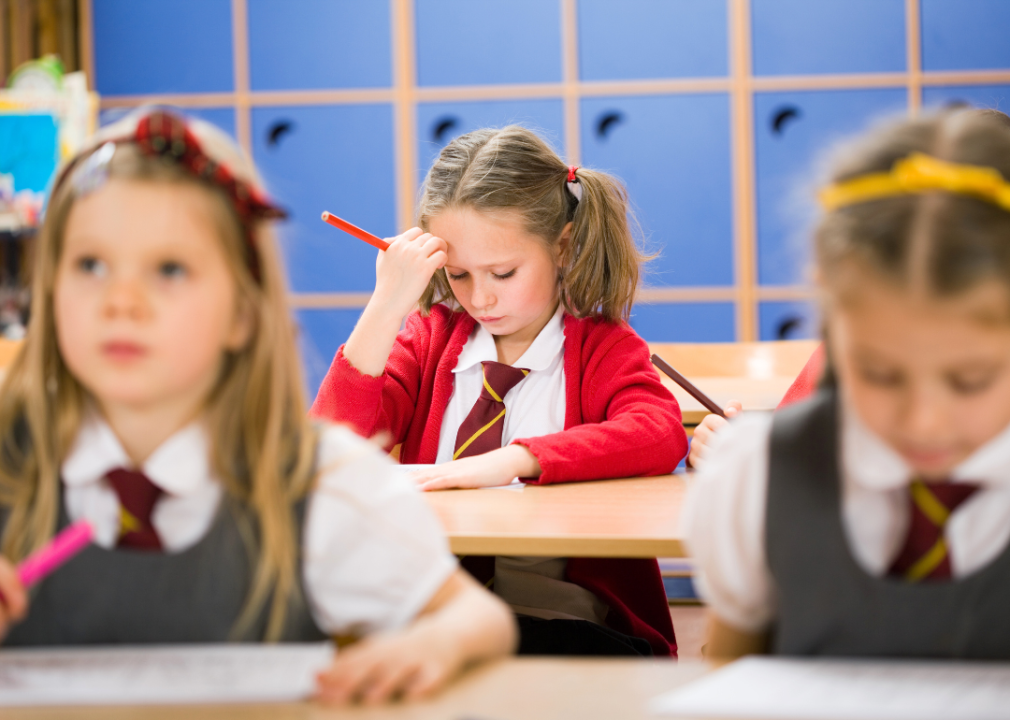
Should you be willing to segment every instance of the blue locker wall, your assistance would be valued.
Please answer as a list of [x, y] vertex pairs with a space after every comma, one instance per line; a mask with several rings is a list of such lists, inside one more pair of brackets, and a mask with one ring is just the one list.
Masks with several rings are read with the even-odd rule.
[[[646, 268], [645, 281], [651, 287], [728, 287], [734, 284], [730, 99], [724, 86], [706, 93], [659, 87], [600, 96], [597, 82], [729, 80], [728, 0], [575, 0], [578, 100], [581, 164], [615, 172], [626, 184], [646, 235], [646, 247], [660, 256]], [[294, 216], [279, 228], [294, 292], [364, 292], [374, 285], [374, 250], [318, 220], [326, 208], [382, 236], [397, 231], [393, 97], [344, 103], [303, 96], [284, 105], [256, 93], [392, 88], [392, 12], [390, 0], [247, 0], [252, 149], [270, 189]], [[420, 182], [441, 147], [454, 136], [478, 127], [519, 122], [538, 129], [564, 156], [564, 108], [562, 92], [562, 4], [557, 0], [414, 0], [416, 82], [424, 100], [416, 105], [417, 177]], [[816, 161], [836, 140], [860, 132], [880, 116], [905, 114], [909, 103], [904, 89], [824, 89], [753, 92], [758, 284], [765, 287], [804, 283]], [[231, 0], [173, 0], [170, 9], [154, 0], [92, 0], [96, 84], [101, 95], [232, 93], [234, 89]], [[750, 0], [752, 67], [758, 82], [787, 82], [796, 75], [816, 89], [822, 75], [846, 74], [857, 84], [861, 74], [906, 72], [906, 0]], [[920, 0], [924, 108], [959, 101], [1010, 111], [1010, 84], [979, 84], [957, 77], [941, 87], [928, 77], [931, 71], [1010, 70], [1010, 0]], [[738, 317], [732, 302], [639, 303], [631, 321], [648, 341], [734, 340]], [[357, 309], [299, 310], [309, 386], [312, 390], [359, 313]], [[759, 337], [816, 333], [816, 313], [812, 303], [762, 300], [757, 307]], [[528, 96], [462, 101], [424, 96], [442, 87], [533, 85]], [[200, 106], [185, 109], [236, 136], [238, 124], [234, 106]], [[119, 108], [102, 110], [103, 123], [123, 114]]]
[[308, 398], [313, 399], [334, 357], [337, 350], [350, 334], [361, 313], [361, 309], [299, 309], [294, 313], [299, 329], [298, 345], [302, 360], [305, 384]]
[[218, 92], [232, 91], [234, 84], [231, 4], [229, 0], [174, 0], [169, 4], [147, 0], [92, 0], [96, 89], [101, 95]]
[[693, 95], [589, 98], [582, 101], [581, 126], [583, 165], [613, 173], [626, 183], [633, 207], [646, 238], [646, 249], [660, 251], [660, 256], [648, 266], [648, 281], [655, 286], [731, 285], [733, 280], [729, 118], [728, 96], [719, 93]]
[[631, 326], [643, 337], [652, 342], [732, 342], [735, 338], [734, 315], [734, 305], [728, 302], [668, 303], [650, 303], [640, 302], [634, 307], [630, 321]]
[[902, 89], [871, 89], [867, 90], [846, 90], [756, 93], [754, 103], [757, 203], [758, 265], [759, 282], [763, 285], [801, 284], [808, 280], [809, 246], [809, 231], [816, 212], [814, 197], [819, 184], [818, 161], [829, 154], [836, 144], [864, 131], [874, 122], [889, 117], [902, 117], [907, 111], [906, 91]]
[[922, 44], [923, 69], [928, 70], [962, 70], [1005, 69], [1010, 67], [1010, 44], [1007, 40], [1010, 29], [1010, 3], [1005, 0], [921, 0]]
[[818, 309], [815, 302], [777, 301], [766, 301], [759, 304], [759, 339], [763, 341], [808, 339], [820, 337], [820, 330]]
[[[321, 212], [326, 209], [379, 236], [395, 235], [395, 222], [392, 108], [387, 104], [368, 105], [261, 107], [252, 109], [253, 156], [273, 196], [288, 209], [291, 217], [280, 225], [291, 287], [294, 292], [370, 291], [374, 286], [375, 249], [320, 221]], [[290, 128], [278, 134], [279, 127]]]
[[904, 0], [752, 0], [753, 54], [754, 75], [794, 75], [826, 73], [901, 72], [906, 68]]
[[558, 99], [539, 100], [507, 100], [443, 103], [419, 103], [417, 111], [418, 147], [418, 183], [422, 182], [429, 169], [441, 151], [452, 139], [471, 131], [487, 127], [502, 127], [512, 124], [522, 125], [536, 132], [564, 157], [563, 142], [564, 135], [562, 101]]
[[727, 20], [726, 3], [677, 0], [580, 0], [578, 4], [578, 47], [581, 78], [585, 80], [611, 80], [725, 76], [728, 71]]
[[388, 2], [358, 2], [347, 0], [248, 0], [248, 28], [250, 56], [250, 82], [252, 90], [319, 89], [369, 87], [387, 87], [391, 85], [390, 20]]
[[471, 85], [557, 82], [561, 80], [560, 4], [541, 0], [511, 0], [507, 4], [494, 0], [416, 0], [417, 66], [418, 84], [422, 86]]

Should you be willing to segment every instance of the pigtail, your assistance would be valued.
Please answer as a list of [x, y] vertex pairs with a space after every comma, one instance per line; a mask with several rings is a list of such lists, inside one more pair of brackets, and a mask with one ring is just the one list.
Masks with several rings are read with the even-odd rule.
[[639, 280], [639, 265], [647, 259], [636, 246], [631, 228], [634, 220], [629, 218], [628, 198], [626, 190], [616, 178], [598, 171], [579, 168], [575, 176], [581, 189], [581, 199], [577, 200], [572, 218], [571, 239], [564, 254], [561, 284], [561, 296], [566, 310], [576, 318], [599, 314], [609, 320], [627, 319], [630, 315]]

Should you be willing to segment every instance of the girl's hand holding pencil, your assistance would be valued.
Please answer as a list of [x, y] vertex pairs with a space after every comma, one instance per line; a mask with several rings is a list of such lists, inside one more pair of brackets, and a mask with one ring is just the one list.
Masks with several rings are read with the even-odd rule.
[[693, 469], [698, 469], [701, 465], [712, 444], [715, 434], [728, 423], [728, 418], [734, 417], [742, 411], [742, 405], [737, 401], [730, 401], [724, 409], [725, 418], [714, 413], [705, 416], [702, 421], [694, 430], [691, 440], [688, 463]]
[[376, 288], [343, 350], [344, 358], [362, 374], [374, 377], [381, 377], [397, 334], [405, 318], [417, 304], [435, 272], [446, 264], [448, 247], [444, 240], [415, 227], [387, 242], [327, 212], [323, 216], [323, 220], [380, 249], [376, 261]]
[[384, 309], [396, 319], [397, 327], [417, 303], [435, 271], [447, 263], [447, 245], [443, 240], [415, 227], [394, 238], [386, 251], [377, 253], [376, 268], [376, 283], [371, 302]]
[[5, 636], [10, 626], [24, 619], [28, 609], [28, 595], [26, 585], [21, 581], [17, 568], [6, 558], [0, 556], [0, 639]]

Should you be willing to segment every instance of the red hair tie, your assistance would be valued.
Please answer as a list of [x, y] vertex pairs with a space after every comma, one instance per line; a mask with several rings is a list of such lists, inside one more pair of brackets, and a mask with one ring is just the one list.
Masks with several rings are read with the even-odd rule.
[[576, 175], [576, 171], [580, 168], [577, 166], [569, 166], [568, 170], [567, 181], [569, 183], [573, 183], [578, 182]]

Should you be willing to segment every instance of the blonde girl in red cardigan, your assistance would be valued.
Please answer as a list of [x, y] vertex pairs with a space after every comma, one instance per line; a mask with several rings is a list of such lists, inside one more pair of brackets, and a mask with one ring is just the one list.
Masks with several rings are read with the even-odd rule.
[[[517, 477], [539, 484], [670, 473], [687, 451], [680, 409], [651, 366], [646, 343], [627, 325], [643, 258], [629, 230], [626, 193], [617, 180], [601, 172], [569, 167], [538, 136], [520, 126], [475, 131], [450, 142], [426, 176], [418, 226], [400, 235], [378, 256], [376, 290], [347, 342], [338, 351], [312, 409], [317, 416], [349, 423], [365, 436], [386, 433], [389, 447], [401, 443], [401, 463], [433, 465], [413, 474], [422, 490], [503, 486]], [[675, 655], [676, 646], [658, 566], [654, 560], [534, 558], [466, 558], [463, 565], [511, 605], [520, 619], [521, 653]]]

